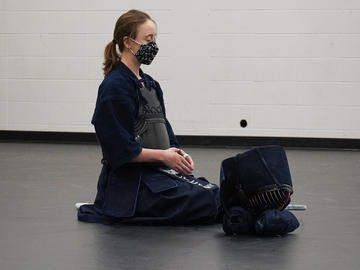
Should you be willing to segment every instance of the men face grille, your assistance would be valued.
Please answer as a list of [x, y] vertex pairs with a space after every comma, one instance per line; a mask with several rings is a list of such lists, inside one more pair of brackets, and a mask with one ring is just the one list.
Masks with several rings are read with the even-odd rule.
[[290, 192], [286, 190], [278, 189], [272, 189], [274, 190], [263, 191], [259, 193], [253, 195], [249, 197], [249, 203], [251, 208], [256, 212], [264, 211], [266, 209], [277, 209], [281, 210], [286, 207], [290, 200]]

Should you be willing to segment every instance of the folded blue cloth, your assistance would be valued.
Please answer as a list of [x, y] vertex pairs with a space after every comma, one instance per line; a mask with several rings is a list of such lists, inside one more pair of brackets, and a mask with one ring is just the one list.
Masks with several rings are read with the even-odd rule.
[[288, 233], [293, 231], [299, 227], [299, 223], [297, 219], [290, 211], [286, 210], [281, 211], [274, 209], [266, 210], [259, 215], [255, 222], [255, 234], [262, 236], [267, 236], [284, 235]]
[[224, 215], [223, 225], [223, 229], [226, 234], [229, 235], [234, 235], [249, 234], [254, 232], [254, 228], [255, 216], [254, 216], [248, 211], [241, 207], [237, 206], [238, 207], [232, 207], [229, 209], [229, 213]]

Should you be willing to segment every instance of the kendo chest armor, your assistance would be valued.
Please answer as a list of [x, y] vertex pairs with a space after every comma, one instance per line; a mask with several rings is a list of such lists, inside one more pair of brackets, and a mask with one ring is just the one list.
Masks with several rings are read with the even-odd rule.
[[149, 88], [143, 87], [138, 89], [139, 109], [137, 118], [136, 118], [134, 127], [135, 137], [136, 141], [140, 143], [144, 148], [159, 149], [167, 150], [170, 146], [169, 136], [167, 131], [165, 119], [163, 111], [155, 89], [151, 87]]

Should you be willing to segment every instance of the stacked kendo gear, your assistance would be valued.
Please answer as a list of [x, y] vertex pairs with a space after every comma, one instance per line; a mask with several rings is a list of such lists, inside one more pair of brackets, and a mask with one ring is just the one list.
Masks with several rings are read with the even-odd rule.
[[285, 152], [283, 148], [279, 146], [263, 146], [261, 147], [255, 147], [245, 152], [226, 159], [221, 163], [220, 182], [220, 196], [224, 211], [223, 228], [224, 232], [229, 235], [254, 234], [262, 236], [283, 235], [293, 231], [300, 226], [296, 217], [292, 213], [285, 209], [290, 202], [290, 196], [293, 192], [291, 176]]

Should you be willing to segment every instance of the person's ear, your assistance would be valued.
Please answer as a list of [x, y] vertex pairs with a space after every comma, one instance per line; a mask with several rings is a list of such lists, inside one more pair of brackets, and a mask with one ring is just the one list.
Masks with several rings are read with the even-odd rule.
[[124, 47], [128, 49], [132, 49], [131, 48], [130, 38], [127, 36], [123, 37], [123, 39]]

